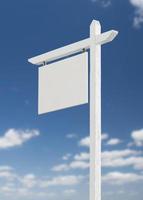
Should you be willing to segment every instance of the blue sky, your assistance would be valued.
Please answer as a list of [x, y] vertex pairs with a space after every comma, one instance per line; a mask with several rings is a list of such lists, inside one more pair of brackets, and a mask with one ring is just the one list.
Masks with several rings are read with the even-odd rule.
[[89, 140], [88, 105], [84, 105], [39, 116], [37, 114], [37, 84], [38, 68], [27, 62], [28, 58], [51, 50], [80, 40], [88, 37], [89, 33], [89, 26], [93, 18], [101, 21], [103, 32], [112, 29], [119, 30], [119, 34], [115, 41], [102, 47], [102, 150], [102, 163], [103, 167], [102, 176], [102, 200], [108, 200], [114, 197], [114, 200], [124, 199], [129, 200], [137, 199], [142, 200], [143, 193], [142, 189], [143, 179], [143, 124], [142, 120], [143, 112], [143, 96], [142, 89], [143, 81], [142, 76], [143, 72], [142, 63], [143, 41], [142, 43], [143, 27], [143, 0], [128, 0], [124, 1], [106, 0], [79, 0], [75, 1], [71, 0], [40, 0], [20, 1], [16, 0], [10, 1], [1, 1], [0, 12], [0, 23], [1, 27], [0, 36], [1, 51], [0, 58], [0, 112], [0, 199], [7, 200], [11, 197], [11, 200], [51, 200], [49, 199], [58, 200], [59, 198], [65, 200], [78, 199], [89, 200], [88, 193]]

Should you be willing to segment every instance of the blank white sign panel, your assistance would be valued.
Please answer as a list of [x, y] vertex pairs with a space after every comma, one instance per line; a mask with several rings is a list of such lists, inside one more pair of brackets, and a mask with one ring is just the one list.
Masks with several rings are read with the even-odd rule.
[[78, 105], [88, 103], [88, 54], [89, 53], [85, 52], [78, 55], [55, 62], [51, 64], [49, 64], [39, 68], [39, 79], [38, 104], [38, 113], [40, 114], [58, 110]]

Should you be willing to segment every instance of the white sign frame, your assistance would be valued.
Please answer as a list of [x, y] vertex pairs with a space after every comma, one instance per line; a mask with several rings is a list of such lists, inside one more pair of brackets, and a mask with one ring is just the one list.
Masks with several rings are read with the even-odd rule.
[[42, 114], [67, 108], [88, 103], [88, 52], [84, 52], [84, 53], [79, 54], [50, 64], [39, 67], [38, 78], [38, 114]]
[[101, 45], [110, 42], [117, 36], [118, 32], [114, 30], [109, 31], [104, 33], [101, 33], [101, 26], [99, 21], [93, 20], [90, 26], [90, 37], [81, 41], [60, 48], [46, 53], [29, 59], [28, 61], [33, 64], [37, 65], [41, 65], [67, 56], [71, 56], [73, 54], [83, 52], [81, 51], [90, 49], [90, 106], [90, 200], [101, 200]]

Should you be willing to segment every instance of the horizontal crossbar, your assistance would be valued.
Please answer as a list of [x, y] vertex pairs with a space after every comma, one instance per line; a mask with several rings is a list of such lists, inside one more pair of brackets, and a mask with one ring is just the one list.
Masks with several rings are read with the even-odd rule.
[[[78, 42], [65, 46], [51, 51], [28, 59], [29, 62], [36, 65], [40, 65], [46, 62], [50, 62], [54, 60], [59, 59], [63, 57], [69, 56], [76, 53], [83, 51], [83, 49], [86, 50], [90, 48], [91, 41], [90, 38], [89, 38], [82, 40]], [[95, 36], [95, 45], [101, 45], [105, 43], [111, 42], [116, 36], [118, 33], [117, 31], [113, 30], [106, 32], [99, 35]]]

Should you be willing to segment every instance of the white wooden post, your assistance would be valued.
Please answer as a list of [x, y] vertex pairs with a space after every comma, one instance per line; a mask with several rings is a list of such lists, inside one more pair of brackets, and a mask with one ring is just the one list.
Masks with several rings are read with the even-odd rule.
[[95, 36], [101, 34], [101, 27], [99, 22], [94, 20], [93, 20], [90, 26], [90, 37], [91, 41], [90, 50], [90, 200], [101, 200], [101, 44], [96, 45], [95, 42]]
[[54, 61], [61, 58], [72, 55], [76, 53], [79, 53], [83, 51], [83, 49], [87, 50], [90, 49], [90, 200], [101, 200], [101, 45], [110, 42], [117, 36], [118, 32], [114, 30], [109, 31], [101, 34], [101, 29], [100, 22], [95, 20], [93, 20], [90, 26], [90, 37], [81, 41], [68, 45], [46, 53], [40, 55], [32, 58], [28, 59], [29, 62], [36, 65], [40, 65], [44, 63], [44, 64], [48, 62]]

